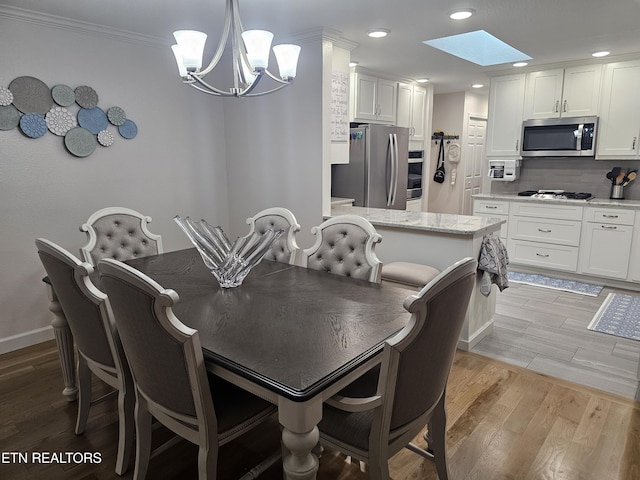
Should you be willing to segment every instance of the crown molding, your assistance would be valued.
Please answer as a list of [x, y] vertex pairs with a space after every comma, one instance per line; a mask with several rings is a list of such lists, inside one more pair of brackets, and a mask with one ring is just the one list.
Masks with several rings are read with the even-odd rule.
[[74, 20], [54, 15], [46, 14], [16, 7], [0, 5], [0, 19], [4, 19], [63, 30], [80, 34], [146, 45], [148, 46], [165, 48], [169, 45], [168, 41], [155, 37], [149, 36], [96, 24]]

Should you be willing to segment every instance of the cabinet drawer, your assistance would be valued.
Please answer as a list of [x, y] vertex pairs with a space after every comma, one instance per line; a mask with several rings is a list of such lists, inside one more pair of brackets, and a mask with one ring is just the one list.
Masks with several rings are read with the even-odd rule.
[[481, 216], [503, 215], [507, 215], [509, 212], [509, 202], [505, 201], [478, 200], [474, 200], [473, 209], [474, 215]]
[[511, 214], [522, 216], [539, 217], [545, 219], [551, 218], [555, 219], [576, 220], [582, 220], [583, 212], [583, 208], [584, 207], [559, 203], [551, 205], [531, 202], [514, 202], [511, 208]]
[[544, 244], [522, 241], [510, 241], [508, 248], [510, 262], [516, 264], [521, 264], [574, 272], [577, 270], [578, 254], [578, 247], [558, 245]]
[[635, 212], [634, 210], [602, 208], [595, 207], [593, 208], [587, 208], [585, 212], [585, 219], [589, 222], [596, 222], [623, 225], [633, 225], [635, 216]]
[[523, 217], [515, 217], [511, 216], [509, 224], [510, 237], [519, 240], [524, 240], [556, 244], [565, 245], [578, 246], [579, 245], [582, 222], [574, 221], [535, 218]]

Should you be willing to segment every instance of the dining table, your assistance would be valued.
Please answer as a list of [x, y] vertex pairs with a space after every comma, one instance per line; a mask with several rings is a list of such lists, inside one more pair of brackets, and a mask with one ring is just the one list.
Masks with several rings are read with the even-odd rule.
[[380, 284], [278, 262], [263, 260], [251, 271], [239, 287], [222, 289], [204, 264], [196, 249], [191, 248], [130, 260], [126, 263], [144, 273], [165, 288], [175, 290], [180, 297], [173, 310], [178, 319], [186, 325], [198, 331], [207, 370], [277, 405], [279, 422], [282, 428], [282, 442], [288, 453], [282, 458], [285, 477], [290, 480], [315, 480], [319, 462], [314, 452], [319, 440], [318, 424], [322, 417], [322, 403], [380, 362], [384, 342], [406, 326], [411, 316], [403, 307], [404, 299], [416, 291], [393, 285]]

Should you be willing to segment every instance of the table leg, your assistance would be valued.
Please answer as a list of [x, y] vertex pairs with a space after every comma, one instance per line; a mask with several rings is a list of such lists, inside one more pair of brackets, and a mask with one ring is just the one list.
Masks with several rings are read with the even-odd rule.
[[278, 406], [279, 420], [283, 427], [282, 436], [282, 441], [289, 453], [283, 460], [283, 467], [286, 480], [315, 480], [319, 464], [318, 457], [311, 451], [317, 446], [319, 439], [319, 433], [317, 425], [321, 417], [322, 409], [322, 403], [318, 399], [300, 403], [281, 399]]
[[76, 386], [74, 348], [73, 337], [67, 321], [56, 294], [51, 285], [46, 284], [48, 296], [50, 301], [49, 310], [55, 315], [52, 324], [57, 345], [64, 383], [65, 387], [62, 393], [66, 396], [68, 401], [71, 402], [76, 401], [78, 389]]

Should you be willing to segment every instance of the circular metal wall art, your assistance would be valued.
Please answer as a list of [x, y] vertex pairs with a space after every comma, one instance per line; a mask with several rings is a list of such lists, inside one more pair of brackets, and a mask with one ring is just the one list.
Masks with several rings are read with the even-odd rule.
[[107, 109], [107, 116], [110, 123], [114, 125], [119, 126], [123, 124], [126, 120], [126, 114], [124, 110], [120, 107], [115, 106]]
[[12, 105], [6, 106], [0, 106], [0, 130], [11, 130], [19, 125], [21, 115], [19, 111]]
[[119, 132], [121, 136], [127, 139], [131, 139], [135, 137], [138, 132], [137, 125], [131, 120], [127, 119], [123, 124], [118, 127]]
[[38, 138], [44, 135], [47, 130], [47, 126], [43, 116], [36, 113], [28, 113], [23, 115], [20, 119], [20, 128], [24, 134], [31, 138]]
[[24, 76], [14, 79], [9, 85], [9, 89], [13, 95], [13, 104], [17, 109], [23, 113], [37, 113], [44, 116], [50, 110], [53, 105], [53, 100], [51, 91], [45, 83], [34, 77]]
[[70, 113], [66, 108], [60, 107], [53, 107], [47, 114], [45, 117], [45, 121], [50, 132], [59, 136], [63, 136], [72, 128], [77, 127], [77, 122], [73, 114]]
[[72, 105], [75, 103], [76, 99], [74, 90], [70, 87], [66, 85], [61, 84], [53, 87], [52, 90], [52, 96], [55, 102], [59, 105], [63, 107], [67, 107]]
[[107, 116], [103, 110], [98, 107], [95, 107], [90, 109], [83, 108], [79, 110], [77, 117], [79, 125], [92, 133], [97, 135], [101, 131], [106, 129], [108, 124]]
[[92, 88], [88, 86], [80, 86], [75, 89], [74, 94], [75, 92], [76, 103], [82, 107], [87, 109], [91, 109], [97, 106], [98, 102], [98, 95], [96, 91]]
[[10, 105], [13, 101], [13, 95], [9, 89], [5, 87], [0, 87], [0, 106], [6, 106]]
[[98, 133], [97, 138], [97, 139], [100, 144], [101, 145], [105, 147], [111, 146], [114, 142], [114, 138], [112, 134], [107, 130], [103, 130]]
[[96, 136], [84, 128], [80, 127], [76, 127], [68, 131], [64, 138], [65, 145], [70, 153], [78, 157], [85, 157], [93, 153], [97, 145], [97, 141]]

